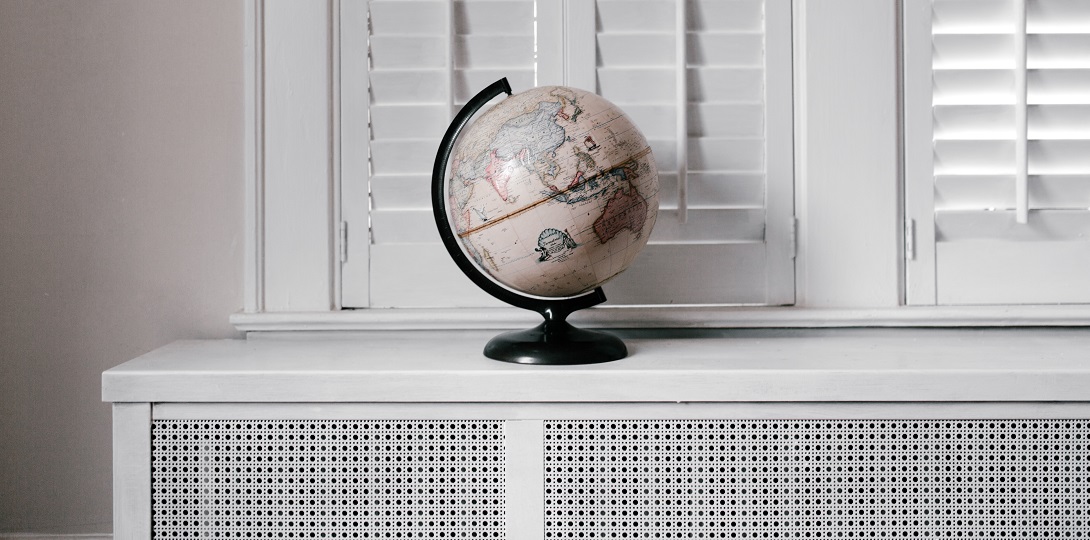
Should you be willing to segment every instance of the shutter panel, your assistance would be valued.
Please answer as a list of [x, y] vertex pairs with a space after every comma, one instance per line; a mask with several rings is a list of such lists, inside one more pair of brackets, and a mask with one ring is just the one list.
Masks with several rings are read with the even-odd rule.
[[1023, 68], [1017, 63], [1021, 2], [1008, 0], [934, 0], [932, 7], [932, 111], [935, 285], [935, 302], [943, 304], [1090, 303], [1090, 151], [1090, 3], [1083, 0], [1029, 0], [1025, 2], [1026, 84], [1026, 136], [1028, 211], [1027, 223], [1017, 223], [1017, 154], [1019, 150], [1017, 81]]
[[475, 287], [455, 266], [440, 241], [432, 216], [430, 192], [431, 171], [440, 140], [457, 109], [480, 90], [501, 77], [507, 77], [515, 92], [534, 87], [534, 0], [371, 0], [370, 5], [370, 110], [371, 136], [370, 221], [371, 307], [435, 307], [500, 305]]
[[[766, 50], [778, 52], [774, 38], [789, 41], [789, 34], [770, 36], [766, 29], [784, 19], [789, 29], [789, 7], [783, 2], [754, 0], [597, 0], [597, 91], [626, 111], [647, 136], [659, 166], [661, 206], [657, 224], [645, 252], [627, 271], [606, 286], [607, 296], [616, 304], [704, 303], [743, 304], [790, 303], [793, 299], [793, 277], [786, 228], [769, 228], [770, 221], [790, 222], [791, 168], [770, 171], [768, 162], [791, 163], [790, 116], [784, 129], [778, 118], [768, 122], [770, 69], [790, 69], [788, 60], [777, 66]], [[790, 89], [785, 102], [776, 105], [790, 111]], [[772, 274], [789, 283], [769, 283]], [[771, 291], [788, 289], [787, 296]], [[787, 266], [787, 272], [773, 270]]]
[[[597, 48], [586, 52], [599, 58], [597, 91], [629, 112], [650, 140], [662, 174], [664, 205], [648, 249], [628, 271], [606, 286], [611, 304], [716, 303], [746, 304], [791, 303], [793, 299], [790, 55], [790, 2], [782, 0], [706, 0], [600, 0], [597, 4]], [[370, 0], [370, 26], [370, 305], [361, 307], [493, 306], [500, 304], [471, 284], [457, 269], [441, 245], [431, 216], [430, 173], [439, 140], [454, 112], [477, 91], [501, 77], [508, 77], [515, 92], [535, 86], [538, 61], [558, 66], [556, 58], [536, 58], [538, 32], [564, 33], [577, 30], [539, 27], [534, 0]], [[683, 129], [687, 206], [679, 198], [677, 132]], [[677, 9], [684, 9], [684, 69], [678, 77]], [[564, 36], [565, 43], [591, 43], [593, 26], [585, 24], [586, 36]], [[779, 113], [770, 115], [768, 103], [775, 102]], [[678, 122], [678, 101], [687, 109]]]

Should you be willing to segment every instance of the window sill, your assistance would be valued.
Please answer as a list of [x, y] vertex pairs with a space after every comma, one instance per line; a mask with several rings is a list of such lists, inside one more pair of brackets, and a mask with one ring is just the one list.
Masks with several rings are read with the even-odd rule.
[[[680, 306], [660, 307], [600, 307], [576, 312], [570, 320], [577, 325], [602, 328], [793, 328], [880, 327], [1004, 327], [1008, 326], [1039, 327], [1045, 326], [1078, 327], [1090, 326], [1090, 305], [904, 307], [877, 309], [838, 309], [832, 308]], [[476, 329], [516, 329], [535, 325], [541, 321], [537, 314], [514, 308], [398, 308], [394, 309], [365, 309], [322, 312], [240, 313], [231, 316], [231, 323], [241, 332], [338, 331]]]
[[102, 399], [109, 402], [366, 403], [616, 403], [981, 402], [1090, 402], [1090, 364], [1085, 361], [1090, 345], [1090, 329], [989, 329], [822, 329], [630, 330], [618, 332], [626, 341], [631, 355], [622, 361], [586, 366], [524, 366], [487, 360], [480, 351], [494, 331], [381, 331], [362, 334], [268, 334], [262, 339], [176, 342], [103, 373]]

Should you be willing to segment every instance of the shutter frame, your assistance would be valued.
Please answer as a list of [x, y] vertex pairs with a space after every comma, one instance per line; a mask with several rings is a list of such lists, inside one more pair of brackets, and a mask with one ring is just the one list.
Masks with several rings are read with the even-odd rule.
[[[1015, 2], [958, 2], [939, 0], [905, 5], [906, 209], [919, 227], [917, 257], [907, 263], [908, 303], [923, 305], [965, 304], [1090, 303], [1090, 278], [1077, 271], [1089, 260], [1084, 222], [1090, 222], [1090, 57], [1090, 25], [1090, 5], [1070, 0], [1038, 0], [1027, 3], [1026, 107], [1019, 107], [1015, 87], [1018, 80], [1017, 40], [1012, 37], [1019, 20]], [[1019, 153], [1025, 147], [1027, 179], [1024, 188], [1019, 185]], [[1017, 117], [1024, 113], [1026, 131], [1020, 136]], [[1022, 135], [1029, 141], [1023, 146], [1018, 141]]]

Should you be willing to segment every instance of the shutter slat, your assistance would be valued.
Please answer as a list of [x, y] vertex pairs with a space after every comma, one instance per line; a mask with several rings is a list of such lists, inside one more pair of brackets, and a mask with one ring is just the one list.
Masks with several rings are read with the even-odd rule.
[[445, 16], [444, 1], [423, 0], [415, 1], [389, 0], [370, 0], [370, 24], [373, 37], [389, 34], [408, 34], [426, 36], [442, 35], [446, 33], [448, 24]]
[[[936, 105], [934, 109], [934, 135], [937, 140], [956, 139], [1013, 139], [1013, 110], [1011, 106], [1001, 105]], [[1045, 107], [1031, 107], [1029, 111], [1029, 139], [1034, 140], [1057, 139], [1090, 139], [1090, 105], [1052, 105]]]
[[600, 94], [624, 109], [627, 104], [640, 103], [658, 103], [668, 106], [672, 105], [676, 87], [672, 67], [657, 67], [653, 68], [601, 68], [597, 69]]
[[445, 90], [447, 75], [446, 71], [442, 69], [423, 70], [419, 69], [402, 69], [398, 70], [372, 70], [369, 75], [371, 90], [371, 98], [375, 103], [390, 104], [419, 103], [440, 103], [446, 101]]
[[936, 69], [933, 73], [933, 101], [935, 105], [956, 104], [1014, 104], [1013, 88], [1014, 80], [1012, 70], [1007, 69], [975, 70], [966, 70], [954, 69], [950, 70]]
[[[1014, 174], [1014, 140], [936, 140], [934, 145], [935, 151], [935, 175], [972, 174]], [[1081, 174], [1090, 173], [1090, 140], [1051, 139], [1053, 140], [1029, 140], [1029, 174], [1037, 175], [1048, 174]]]
[[763, 33], [764, 27], [764, 2], [760, 0], [682, 0], [687, 2], [688, 27], [690, 31], [703, 32], [714, 32], [721, 31]]
[[934, 121], [934, 137], [938, 140], [961, 139], [1014, 139], [1014, 112], [1012, 105], [960, 105], [937, 105], [933, 107]]
[[[958, 210], [1014, 210], [1013, 175], [944, 175], [936, 178], [935, 205], [937, 211]], [[1085, 210], [1090, 207], [1090, 174], [1074, 175], [1041, 175], [1031, 176], [1028, 183], [1030, 206], [1036, 209], [1052, 209]]]
[[667, 105], [649, 105], [631, 104], [623, 107], [625, 113], [640, 129], [646, 138], [651, 139], [667, 140], [673, 138], [676, 130], [676, 122], [675, 107]]
[[474, 35], [472, 36], [458, 36], [455, 46], [456, 53], [454, 59], [454, 65], [456, 69], [478, 68], [512, 68], [517, 69], [532, 66], [534, 57], [532, 35]]
[[447, 61], [447, 39], [443, 37], [428, 36], [376, 35], [371, 37], [370, 43], [372, 64], [375, 69], [394, 69], [409, 67], [413, 69], [428, 68], [445, 68]]
[[406, 209], [431, 209], [431, 176], [423, 174], [403, 174], [401, 175], [373, 175], [370, 180], [370, 189], [371, 205], [373, 209], [389, 210]]
[[673, 33], [675, 6], [674, 0], [597, 0], [599, 33], [606, 34], [616, 32], [654, 32]]
[[376, 208], [371, 211], [371, 228], [372, 236], [374, 244], [406, 244], [441, 243], [432, 212], [430, 207], [421, 209], [399, 209], [387, 210]]
[[985, 1], [941, 0], [933, 0], [933, 17], [932, 24], [933, 32], [936, 36], [949, 33], [966, 34], [1010, 32], [1013, 15], [1013, 2]]
[[1090, 26], [1090, 3], [1085, 0], [1039, 0], [1027, 3], [1027, 30], [1031, 33], [1069, 33], [1076, 32], [1087, 33]]
[[[1030, 105], [1055, 104], [1090, 104], [1090, 69], [1063, 69], [1051, 70], [1033, 70], [1028, 73], [1028, 101]], [[1090, 49], [1086, 54], [1090, 58]]]
[[1012, 69], [1014, 65], [1014, 39], [1010, 33], [1004, 34], [958, 34], [936, 35], [933, 42], [934, 49], [933, 64], [934, 69]]
[[1055, 139], [1029, 141], [1029, 173], [1034, 175], [1057, 174], [1090, 174], [1090, 140], [1075, 140]]
[[455, 26], [460, 34], [477, 35], [518, 35], [523, 36], [532, 35], [534, 31], [534, 5], [532, 1], [524, 0], [488, 0], [484, 1], [468, 0], [455, 0], [454, 7]]
[[694, 171], [764, 171], [764, 140], [755, 138], [745, 139], [702, 137], [700, 138], [690, 138], [689, 168]]
[[735, 138], [749, 137], [754, 138], [764, 137], [764, 106], [760, 104], [710, 103], [690, 104], [688, 115], [688, 131], [690, 136], [701, 136]]
[[520, 92], [534, 87], [534, 72], [532, 67], [518, 69], [513, 68], [469, 69], [457, 70], [453, 76], [454, 92], [455, 90], [454, 102], [457, 107], [463, 105], [470, 99], [490, 84], [502, 78], [506, 77], [514, 92]]
[[649, 242], [653, 244], [705, 244], [751, 242], [760, 242], [764, 240], [764, 224], [765, 214], [763, 208], [745, 208], [715, 209], [697, 208], [690, 206], [687, 210], [687, 219], [683, 224], [676, 216], [677, 210], [661, 209]]
[[[739, 208], [748, 207], [752, 208], [763, 207], [765, 203], [765, 175], [760, 173], [695, 172], [690, 172], [688, 176], [689, 208]], [[666, 210], [677, 209], [676, 187], [677, 175], [660, 173], [660, 208]]]
[[1028, 36], [1028, 68], [1033, 69], [1053, 69], [1090, 68], [1090, 55], [1085, 54], [1090, 48], [1090, 32], [1080, 34], [1037, 34]]
[[1029, 113], [1029, 135], [1031, 139], [1090, 139], [1090, 105], [1052, 105], [1047, 107], [1031, 107]]
[[600, 65], [615, 68], [646, 66], [663, 66], [672, 69], [674, 58], [675, 41], [673, 33], [654, 33], [641, 32], [637, 33], [628, 33], [600, 34], [598, 38], [598, 50]]
[[431, 138], [421, 139], [373, 140], [371, 144], [372, 166], [373, 174], [378, 175], [407, 174], [429, 174], [434, 160], [436, 151], [442, 134], [438, 134]]
[[746, 34], [722, 32], [716, 33], [699, 33], [689, 32], [687, 41], [688, 53], [688, 62], [690, 66], [722, 66], [745, 67], [763, 69], [764, 56], [763, 51], [764, 42], [763, 35], [759, 33]]
[[446, 103], [426, 104], [405, 104], [387, 105], [375, 103], [371, 107], [372, 133], [373, 138], [384, 140], [391, 139], [410, 139], [419, 138], [423, 135], [441, 135], [446, 130], [448, 123], [446, 118], [449, 113], [449, 107]]
[[710, 67], [697, 69], [691, 68], [687, 72], [689, 100], [693, 102], [703, 101], [726, 102], [762, 103], [764, 95], [764, 76], [763, 69], [758, 68], [732, 67]]

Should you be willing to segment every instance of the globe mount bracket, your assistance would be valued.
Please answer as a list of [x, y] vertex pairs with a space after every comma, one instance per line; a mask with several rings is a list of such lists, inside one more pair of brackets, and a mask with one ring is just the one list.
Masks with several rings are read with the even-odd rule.
[[566, 321], [570, 313], [600, 304], [607, 299], [600, 287], [580, 296], [561, 298], [545, 298], [528, 296], [503, 287], [483, 274], [463, 252], [447, 217], [445, 176], [447, 165], [458, 135], [476, 113], [490, 101], [501, 94], [511, 95], [512, 91], [507, 79], [503, 78], [491, 84], [467, 102], [454, 118], [441, 140], [433, 168], [431, 192], [434, 218], [444, 246], [460, 270], [477, 286], [497, 299], [513, 306], [537, 312], [544, 318], [543, 322], [534, 328], [503, 333], [490, 340], [484, 348], [485, 356], [496, 360], [524, 364], [551, 365], [570, 365], [600, 363], [621, 359], [627, 356], [627, 349], [622, 340], [608, 333], [577, 328]]

